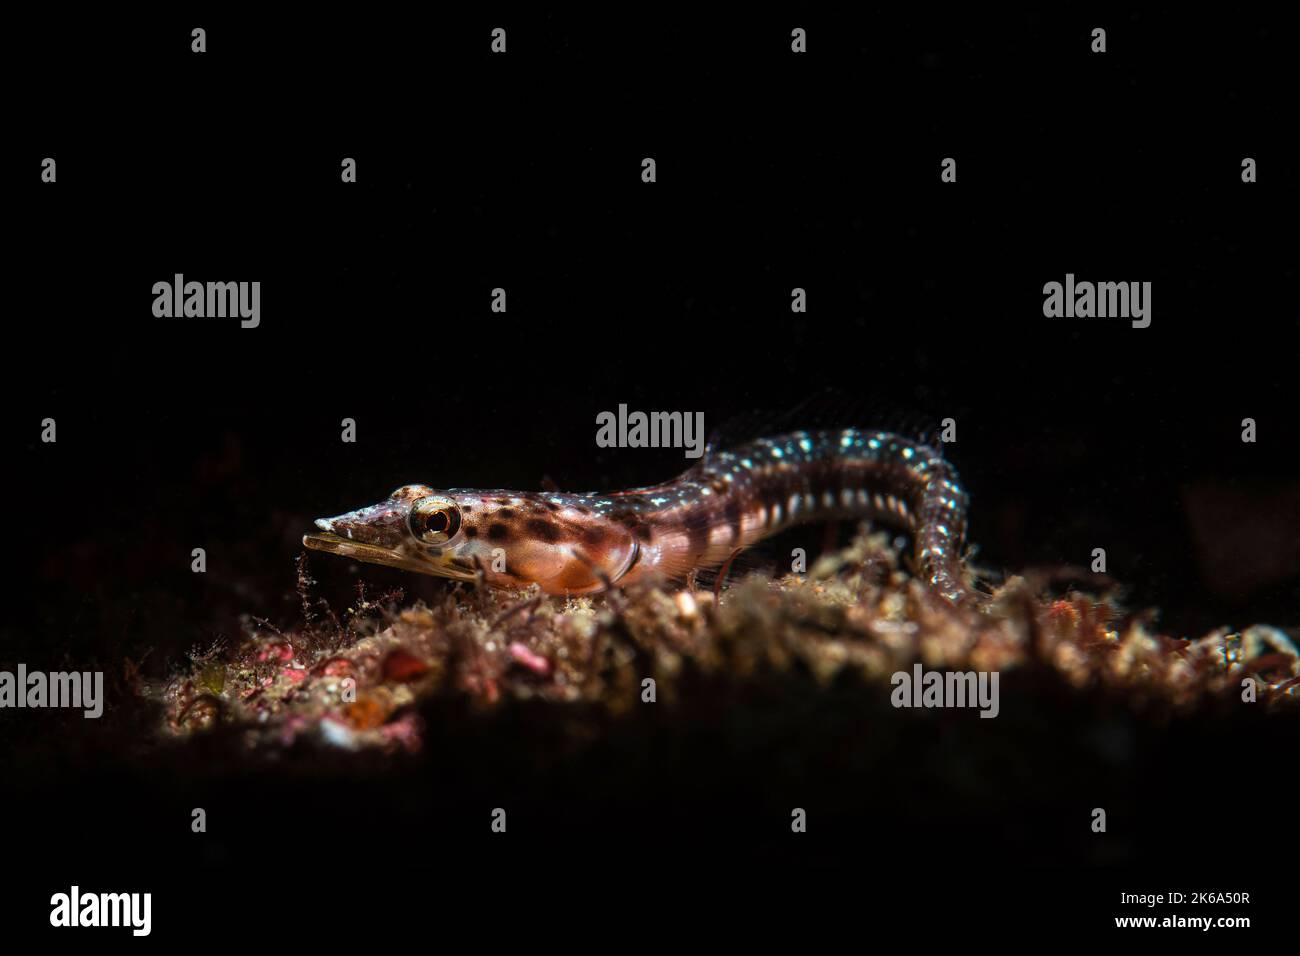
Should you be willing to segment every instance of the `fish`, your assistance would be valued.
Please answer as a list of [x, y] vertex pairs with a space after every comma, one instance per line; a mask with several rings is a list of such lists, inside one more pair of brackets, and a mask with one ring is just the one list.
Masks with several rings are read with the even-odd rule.
[[584, 595], [651, 579], [685, 582], [696, 572], [720, 568], [742, 550], [798, 524], [849, 519], [882, 523], [911, 533], [915, 568], [933, 593], [955, 606], [980, 606], [987, 597], [968, 582], [962, 560], [969, 499], [953, 466], [933, 446], [889, 432], [848, 429], [790, 432], [715, 451], [712, 447], [687, 471], [667, 483], [621, 491], [576, 493], [451, 488], [441, 490], [422, 484], [401, 485], [384, 501], [314, 523], [319, 531], [302, 537], [305, 548], [423, 574], [505, 588], [536, 586], [549, 595]]

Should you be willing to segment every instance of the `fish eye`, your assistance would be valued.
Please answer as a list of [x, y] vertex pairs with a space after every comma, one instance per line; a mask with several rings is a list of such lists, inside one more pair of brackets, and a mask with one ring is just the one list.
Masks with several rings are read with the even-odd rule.
[[425, 544], [436, 545], [445, 543], [457, 534], [461, 524], [461, 512], [455, 502], [443, 497], [425, 497], [416, 502], [410, 511], [409, 522], [410, 529], [417, 539]]

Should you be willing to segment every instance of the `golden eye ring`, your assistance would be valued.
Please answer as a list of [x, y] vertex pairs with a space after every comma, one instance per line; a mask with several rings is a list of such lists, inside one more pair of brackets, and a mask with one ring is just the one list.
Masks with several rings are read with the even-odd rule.
[[416, 501], [410, 511], [408, 521], [411, 532], [423, 545], [442, 545], [449, 541], [459, 532], [461, 524], [461, 514], [459, 506], [450, 499], [438, 496], [429, 496]]

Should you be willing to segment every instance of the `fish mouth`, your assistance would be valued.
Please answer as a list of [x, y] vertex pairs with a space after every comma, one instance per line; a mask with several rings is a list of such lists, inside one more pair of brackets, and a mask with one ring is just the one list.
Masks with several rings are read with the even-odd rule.
[[[374, 544], [365, 543], [343, 537], [330, 531], [303, 535], [302, 543], [306, 548], [351, 558], [367, 563], [383, 565], [432, 576], [443, 577], [466, 581], [474, 580], [476, 576], [473, 570], [448, 562], [427, 561], [415, 559], [399, 551]], [[318, 527], [328, 522], [318, 521]]]

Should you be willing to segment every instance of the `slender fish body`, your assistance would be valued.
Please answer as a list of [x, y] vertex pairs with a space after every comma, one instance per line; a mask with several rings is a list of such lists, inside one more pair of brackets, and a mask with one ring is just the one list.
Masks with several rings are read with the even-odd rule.
[[954, 470], [935, 449], [888, 432], [847, 430], [794, 432], [707, 454], [685, 474], [663, 485], [606, 493], [564, 493], [450, 489], [438, 491], [423, 485], [403, 485], [384, 502], [316, 523], [322, 533], [304, 537], [306, 547], [429, 574], [468, 580], [481, 574], [487, 583], [501, 587], [539, 586], [550, 594], [583, 594], [652, 577], [681, 581], [694, 570], [718, 567], [736, 552], [797, 524], [843, 518], [871, 519], [906, 529], [913, 537], [917, 571], [938, 595], [955, 604], [978, 604], [983, 598], [966, 583], [961, 560], [968, 499]]

